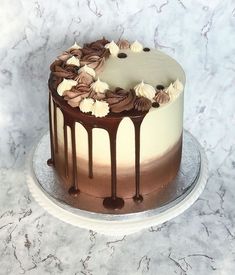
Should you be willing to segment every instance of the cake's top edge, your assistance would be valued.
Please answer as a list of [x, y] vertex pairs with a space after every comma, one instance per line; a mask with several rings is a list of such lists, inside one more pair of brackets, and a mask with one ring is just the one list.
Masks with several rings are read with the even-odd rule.
[[[81, 112], [98, 117], [103, 117], [111, 113], [115, 114], [133, 112], [146, 112], [153, 108], [158, 108], [167, 104], [173, 101], [183, 92], [185, 79], [185, 75], [179, 64], [171, 58], [156, 50], [143, 46], [138, 40], [131, 43], [127, 40], [122, 39], [116, 42], [103, 39], [81, 46], [76, 43], [71, 47], [58, 56], [57, 60], [52, 63], [50, 67], [51, 71], [50, 86], [57, 94], [56, 96], [62, 101], [73, 108], [78, 108]], [[161, 75], [162, 77], [156, 82]], [[155, 71], [157, 75], [154, 75]]]

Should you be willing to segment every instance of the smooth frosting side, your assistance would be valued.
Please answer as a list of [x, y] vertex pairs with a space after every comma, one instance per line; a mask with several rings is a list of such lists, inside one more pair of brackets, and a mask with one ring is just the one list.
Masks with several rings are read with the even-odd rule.
[[[151, 109], [145, 117], [141, 125], [140, 152], [141, 163], [148, 163], [152, 161], [152, 159], [159, 158], [172, 148], [178, 142], [183, 130], [183, 92], [170, 104], [165, 105], [156, 112], [155, 109]], [[119, 167], [134, 167], [135, 145], [135, 135], [133, 122], [129, 118], [125, 117], [120, 123], [117, 134], [117, 162]], [[107, 149], [107, 144], [109, 144], [109, 139], [108, 132], [103, 129], [95, 128], [93, 131], [93, 157], [94, 163], [110, 166], [110, 153]], [[77, 122], [76, 125], [80, 130], [76, 132], [76, 142], [79, 147], [79, 157], [85, 160], [88, 160], [87, 144], [87, 133], [83, 126]], [[57, 123], [58, 127], [58, 135], [61, 146], [63, 146], [63, 116], [60, 110], [57, 107], [58, 119]]]

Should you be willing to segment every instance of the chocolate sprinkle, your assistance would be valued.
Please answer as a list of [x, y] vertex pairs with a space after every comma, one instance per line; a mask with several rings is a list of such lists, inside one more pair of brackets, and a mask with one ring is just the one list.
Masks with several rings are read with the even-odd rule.
[[144, 50], [142, 51], [149, 52], [150, 50], [150, 48], [146, 47], [142, 49]]
[[126, 58], [127, 56], [127, 54], [123, 53], [119, 53], [118, 56], [118, 58]]
[[157, 102], [153, 102], [152, 105], [153, 108], [157, 108], [161, 105]]
[[164, 90], [165, 87], [162, 85], [157, 85], [156, 88], [158, 90]]

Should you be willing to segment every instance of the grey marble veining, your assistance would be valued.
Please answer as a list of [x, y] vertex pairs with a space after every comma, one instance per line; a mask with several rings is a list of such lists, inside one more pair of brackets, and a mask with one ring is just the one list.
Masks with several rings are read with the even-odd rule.
[[[235, 74], [235, 1], [169, 0], [127, 1], [69, 0], [34, 1], [24, 0], [0, 1], [0, 90], [1, 94], [0, 107], [0, 252], [0, 274], [107, 274], [111, 275], [128, 274], [214, 274], [229, 275], [235, 273], [235, 213], [234, 209], [235, 193], [235, 96], [234, 92]], [[180, 216], [160, 226], [151, 228], [136, 234], [116, 238], [99, 235], [92, 231], [83, 230], [61, 222], [48, 214], [33, 200], [27, 188], [23, 170], [26, 157], [31, 147], [47, 128], [47, 81], [49, 70], [49, 65], [58, 53], [72, 45], [75, 38], [78, 42], [91, 41], [103, 35], [110, 39], [117, 39], [121, 37], [143, 41], [145, 45], [156, 46], [177, 59], [186, 70], [187, 82], [185, 101], [185, 127], [195, 135], [204, 147], [209, 161], [210, 172], [207, 186], [202, 195], [193, 206]]]

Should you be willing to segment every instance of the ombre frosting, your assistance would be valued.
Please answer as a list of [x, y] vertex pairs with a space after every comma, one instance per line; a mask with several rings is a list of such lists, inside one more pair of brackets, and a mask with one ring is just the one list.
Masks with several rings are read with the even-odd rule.
[[68, 50], [62, 53], [51, 65], [51, 74], [49, 82], [50, 94], [49, 108], [50, 114], [51, 159], [48, 163], [52, 165], [65, 191], [78, 208], [94, 212], [110, 214], [123, 213], [131, 213], [137, 211], [151, 209], [152, 205], [162, 196], [177, 174], [180, 164], [182, 148], [183, 118], [183, 99], [185, 79], [185, 75], [181, 67], [175, 60], [158, 50], [145, 47], [137, 41], [131, 42], [124, 39], [117, 42], [102, 39], [89, 43], [85, 43], [82, 47], [74, 45]]

